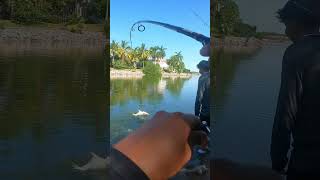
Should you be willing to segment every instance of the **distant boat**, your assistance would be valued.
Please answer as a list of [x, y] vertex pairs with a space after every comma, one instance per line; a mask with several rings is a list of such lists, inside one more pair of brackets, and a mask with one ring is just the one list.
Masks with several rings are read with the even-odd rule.
[[144, 111], [138, 110], [138, 112], [133, 114], [133, 116], [147, 116], [150, 114]]

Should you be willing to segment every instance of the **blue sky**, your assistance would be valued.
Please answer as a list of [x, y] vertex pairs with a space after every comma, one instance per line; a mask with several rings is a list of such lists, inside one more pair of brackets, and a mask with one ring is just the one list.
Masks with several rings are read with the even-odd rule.
[[[167, 23], [185, 28], [205, 35], [209, 37], [210, 33], [210, 27], [204, 24], [210, 24], [210, 0], [134, 0], [111, 0], [110, 9], [110, 36], [111, 40], [119, 41], [124, 40], [130, 42], [130, 28], [136, 21], [143, 20], [152, 20]], [[197, 72], [196, 64], [201, 60], [206, 60], [207, 58], [203, 57], [199, 54], [202, 44], [186, 36], [159, 26], [150, 24], [142, 24], [146, 27], [144, 32], [140, 32], [136, 29], [132, 34], [132, 45], [135, 47], [145, 43], [147, 47], [156, 46], [163, 46], [168, 49], [166, 51], [167, 55], [166, 58], [168, 58], [176, 52], [181, 51], [184, 58], [184, 62], [187, 68]], [[193, 13], [193, 11], [205, 21], [205, 23]]]

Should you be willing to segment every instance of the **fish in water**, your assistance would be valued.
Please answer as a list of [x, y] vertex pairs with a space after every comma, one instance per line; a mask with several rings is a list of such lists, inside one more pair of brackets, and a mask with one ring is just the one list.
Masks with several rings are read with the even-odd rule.
[[133, 116], [147, 116], [150, 114], [144, 111], [138, 110], [138, 112], [133, 114]]
[[105, 158], [100, 157], [94, 153], [91, 152], [92, 157], [85, 165], [81, 166], [77, 165], [78, 164], [73, 163], [73, 169], [81, 171], [92, 171], [103, 170], [107, 169], [110, 164], [110, 159], [109, 157]]

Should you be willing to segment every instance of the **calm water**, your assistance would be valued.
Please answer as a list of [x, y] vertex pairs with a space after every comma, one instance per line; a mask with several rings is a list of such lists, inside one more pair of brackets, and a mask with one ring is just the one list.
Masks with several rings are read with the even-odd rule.
[[73, 161], [81, 164], [88, 160], [91, 151], [101, 155], [105, 155], [107, 140], [107, 94], [105, 86], [104, 61], [101, 51], [96, 50], [92, 52], [86, 49], [70, 50], [43, 50], [8, 49], [0, 48], [0, 55], [0, 170], [0, 179], [7, 180], [15, 179], [38, 180], [50, 179], [54, 180], [87, 179], [96, 179], [101, 178], [105, 175], [83, 174], [73, 171], [71, 166]]
[[225, 157], [237, 161], [247, 163], [252, 163], [270, 166], [269, 149], [273, 119], [276, 107], [278, 92], [280, 84], [281, 67], [281, 63], [284, 51], [288, 45], [276, 45], [274, 46], [266, 46], [259, 51], [250, 55], [223, 53], [221, 52], [217, 54], [218, 59], [217, 72], [217, 89], [214, 95], [214, 117], [217, 122], [214, 128], [214, 157]]
[[[158, 81], [150, 80], [145, 78], [141, 79], [112, 79], [110, 89], [111, 97], [110, 116], [111, 116], [110, 120], [111, 144], [116, 142], [146, 121], [158, 111], [163, 110], [170, 112], [178, 111], [188, 113], [194, 113], [194, 103], [196, 95], [198, 76], [195, 76], [189, 79], [182, 79], [178, 78], [174, 79], [163, 79]], [[138, 109], [148, 112], [150, 116], [145, 118], [141, 117], [141, 118], [131, 115], [139, 110]]]

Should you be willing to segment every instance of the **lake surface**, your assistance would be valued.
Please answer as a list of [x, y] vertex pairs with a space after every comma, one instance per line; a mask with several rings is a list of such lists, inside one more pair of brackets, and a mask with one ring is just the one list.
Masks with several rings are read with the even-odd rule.
[[[110, 123], [111, 143], [113, 144], [140, 126], [157, 112], [163, 110], [170, 112], [176, 112], [176, 111], [188, 113], [194, 113], [194, 104], [196, 96], [198, 80], [199, 76], [194, 76], [189, 79], [180, 79], [182, 78], [156, 80], [144, 78], [140, 79], [111, 79], [110, 86]], [[139, 109], [147, 112], [151, 115], [147, 117], [136, 117], [131, 114], [138, 112]]]
[[214, 116], [216, 123], [214, 129], [213, 148], [215, 158], [228, 158], [238, 162], [251, 163], [270, 166], [269, 148], [270, 144], [273, 121], [280, 84], [281, 66], [282, 58], [285, 50], [288, 45], [281, 45], [265, 46], [260, 50], [252, 54], [233, 54], [220, 52], [216, 54], [218, 60], [217, 69], [217, 88], [214, 94]]
[[107, 94], [105, 83], [104, 60], [101, 50], [75, 49], [71, 50], [25, 49], [5, 48], [1, 47], [0, 52], [0, 167], [0, 179], [7, 180], [47, 180], [94, 179], [105, 178], [105, 174], [81, 174], [72, 170], [72, 162], [83, 163], [90, 158], [89, 152], [94, 152], [105, 157], [108, 139]]

